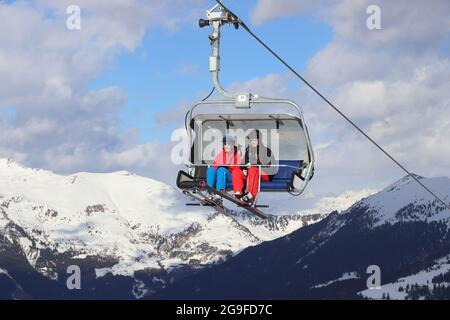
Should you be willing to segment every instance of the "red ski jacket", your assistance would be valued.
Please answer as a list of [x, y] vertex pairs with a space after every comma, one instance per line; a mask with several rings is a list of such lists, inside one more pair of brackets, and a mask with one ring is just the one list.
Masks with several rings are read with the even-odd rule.
[[242, 161], [236, 147], [235, 147], [233, 152], [229, 154], [227, 154], [223, 148], [221, 151], [216, 157], [213, 163], [213, 166], [216, 170], [220, 167], [228, 167], [228, 169], [232, 172], [235, 170], [240, 170], [240, 166], [227, 166], [231, 164], [236, 165], [241, 165]]

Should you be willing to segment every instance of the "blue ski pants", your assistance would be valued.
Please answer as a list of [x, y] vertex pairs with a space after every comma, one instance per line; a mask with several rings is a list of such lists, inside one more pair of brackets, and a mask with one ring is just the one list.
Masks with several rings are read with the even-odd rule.
[[214, 167], [209, 167], [207, 171], [207, 185], [214, 188], [215, 187], [217, 191], [224, 190], [225, 190], [227, 182], [231, 182], [232, 181], [232, 177], [231, 173], [228, 169], [223, 167], [219, 167], [218, 169], [212, 168]]

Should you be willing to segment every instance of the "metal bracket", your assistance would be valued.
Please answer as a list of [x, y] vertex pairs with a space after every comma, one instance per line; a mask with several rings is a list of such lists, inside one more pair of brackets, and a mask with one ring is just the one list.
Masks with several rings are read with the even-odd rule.
[[221, 27], [226, 24], [230, 25], [234, 25], [235, 29], [239, 28], [240, 21], [233, 15], [219, 4], [216, 4], [215, 6], [206, 12], [206, 20], [202, 19], [199, 20], [199, 26], [202, 28], [206, 26], [212, 26], [212, 31], [209, 37], [212, 48], [212, 53], [209, 59], [209, 69], [211, 73], [214, 86], [217, 91], [223, 96], [235, 100], [235, 104], [236, 108], [251, 108], [251, 100], [253, 96], [251, 93], [232, 93], [224, 89], [220, 83], [219, 75], [220, 71], [220, 49]]
[[251, 108], [251, 104], [252, 94], [248, 93], [243, 93], [245, 94], [237, 94], [235, 98], [235, 104], [236, 108], [241, 109], [246, 109]]

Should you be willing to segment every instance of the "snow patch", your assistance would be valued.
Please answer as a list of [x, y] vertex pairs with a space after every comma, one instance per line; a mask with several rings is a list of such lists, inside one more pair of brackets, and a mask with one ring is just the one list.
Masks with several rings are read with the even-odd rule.
[[146, 287], [146, 285], [140, 280], [136, 280], [135, 284], [133, 286], [132, 292], [134, 296], [136, 299], [140, 299], [144, 297], [149, 291]]
[[428, 286], [429, 290], [433, 288], [432, 278], [450, 271], [450, 255], [436, 261], [434, 265], [430, 269], [421, 271], [415, 274], [405, 277], [399, 279], [395, 282], [383, 285], [378, 289], [369, 289], [359, 292], [363, 296], [367, 298], [379, 300], [388, 295], [390, 299], [401, 300], [406, 300], [407, 294], [404, 290], [408, 284], [409, 286], [416, 285]]
[[358, 275], [357, 277], [357, 272], [349, 272], [347, 273], [343, 273], [343, 274], [340, 278], [333, 280], [330, 281], [326, 283], [316, 285], [312, 287], [312, 288], [316, 289], [326, 287], [338, 282], [344, 281], [352, 279], [359, 279]]
[[9, 275], [7, 271], [1, 268], [0, 269], [0, 274], [4, 274], [8, 276], [9, 278]]

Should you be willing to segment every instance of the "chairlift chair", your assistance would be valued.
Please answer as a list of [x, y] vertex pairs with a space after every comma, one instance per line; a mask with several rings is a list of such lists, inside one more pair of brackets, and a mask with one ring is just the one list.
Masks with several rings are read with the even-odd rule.
[[[200, 27], [211, 26], [213, 30], [209, 37], [212, 47], [212, 54], [209, 61], [209, 67], [215, 89], [222, 97], [218, 99], [207, 100], [198, 102], [189, 108], [185, 120], [185, 125], [191, 150], [187, 167], [187, 172], [179, 171], [177, 179], [177, 186], [189, 195], [198, 197], [198, 193], [205, 185], [207, 167], [212, 163], [213, 158], [204, 156], [206, 148], [211, 148], [211, 144], [216, 142], [209, 140], [206, 134], [212, 130], [222, 136], [231, 131], [247, 132], [253, 129], [257, 129], [263, 132], [263, 138], [271, 149], [276, 145], [277, 151], [275, 155], [276, 162], [268, 166], [259, 166], [260, 171], [270, 167], [274, 173], [271, 181], [259, 183], [259, 192], [285, 192], [297, 196], [301, 194], [314, 174], [314, 155], [308, 131], [301, 108], [293, 101], [286, 99], [267, 98], [251, 93], [232, 93], [225, 90], [219, 82], [220, 60], [219, 50], [220, 46], [220, 28], [227, 23], [239, 27], [235, 17], [218, 4], [207, 12], [207, 20], [201, 19], [199, 23]], [[241, 139], [238, 145], [239, 151], [243, 152], [247, 141]], [[201, 108], [207, 108], [209, 112], [203, 113], [197, 112]], [[226, 190], [232, 190], [232, 186], [229, 182]], [[262, 112], [267, 109], [271, 112]]]

